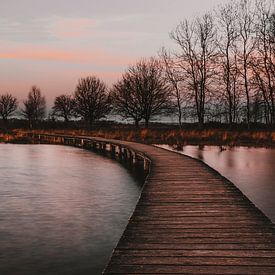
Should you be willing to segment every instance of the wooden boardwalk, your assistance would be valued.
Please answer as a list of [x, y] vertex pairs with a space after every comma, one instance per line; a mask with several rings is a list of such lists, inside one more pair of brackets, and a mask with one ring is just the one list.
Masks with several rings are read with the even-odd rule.
[[274, 226], [267, 217], [252, 204], [234, 185], [216, 172], [201, 162], [182, 155], [151, 146], [133, 143], [95, 139], [101, 142], [105, 142], [126, 147], [131, 150], [146, 155], [151, 161], [150, 172], [145, 183], [137, 206], [104, 272], [106, 274], [243, 274], [275, 274], [275, 233]]

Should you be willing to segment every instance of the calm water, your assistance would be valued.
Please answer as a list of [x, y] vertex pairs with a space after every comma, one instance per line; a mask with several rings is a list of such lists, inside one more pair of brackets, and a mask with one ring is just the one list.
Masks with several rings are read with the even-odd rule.
[[[239, 147], [224, 147], [221, 151], [221, 148], [217, 146], [184, 146], [179, 152], [186, 155], [199, 159], [203, 161], [229, 179], [260, 209], [275, 223], [275, 149]], [[164, 149], [174, 150], [173, 147], [166, 145], [161, 145]]]
[[103, 157], [84, 150], [64, 146], [42, 145], [8, 145], [0, 144], [0, 248], [0, 275], [21, 274], [27, 275], [36, 274], [67, 274], [100, 274], [107, 263], [113, 249], [119, 239], [136, 204], [140, 191], [140, 184], [131, 176], [127, 170], [115, 161]]

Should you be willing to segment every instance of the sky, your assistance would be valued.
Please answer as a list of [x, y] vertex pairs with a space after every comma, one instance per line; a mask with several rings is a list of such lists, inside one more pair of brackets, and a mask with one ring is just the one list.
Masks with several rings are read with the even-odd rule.
[[98, 76], [110, 86], [119, 79], [122, 73], [132, 64], [141, 57], [155, 56], [162, 46], [169, 47], [173, 46], [168, 34], [183, 20], [190, 19], [201, 14], [226, 1], [224, 0], [99, 0], [0, 0], [0, 94], [9, 92], [15, 95], [21, 101], [25, 98], [32, 85], [37, 85], [45, 96], [50, 106], [57, 95], [73, 93], [79, 78], [94, 75]]

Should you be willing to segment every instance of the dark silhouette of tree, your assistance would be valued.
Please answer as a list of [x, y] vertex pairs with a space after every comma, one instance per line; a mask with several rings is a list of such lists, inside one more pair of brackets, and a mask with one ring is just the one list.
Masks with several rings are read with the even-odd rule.
[[163, 77], [163, 68], [160, 61], [154, 58], [149, 59], [143, 59], [139, 61], [133, 66], [129, 67], [127, 71], [123, 76], [122, 80], [115, 85], [113, 91], [112, 96], [114, 108], [119, 112], [122, 117], [135, 119], [134, 120], [137, 127], [139, 122], [143, 118], [145, 121], [145, 127], [149, 127], [149, 122], [153, 117], [170, 113], [173, 107], [171, 96], [171, 92]]
[[60, 95], [55, 98], [53, 109], [53, 114], [58, 117], [62, 117], [63, 118], [65, 122], [67, 122], [71, 119], [70, 118], [74, 116], [75, 101], [71, 95]]
[[216, 66], [217, 51], [216, 30], [213, 17], [209, 12], [202, 17], [190, 22], [186, 20], [178, 25], [175, 31], [171, 32], [171, 38], [177, 43], [180, 48], [180, 52], [177, 54], [179, 61], [187, 82], [188, 88], [191, 92], [191, 95], [194, 100], [197, 118], [200, 125], [204, 124], [205, 116], [205, 109], [207, 98], [210, 92], [213, 81], [216, 74], [215, 70]]
[[264, 102], [264, 105], [267, 111], [266, 122], [271, 124], [275, 123], [275, 63], [274, 40], [274, 32], [273, 28], [275, 23], [271, 3], [265, 0], [257, 1], [257, 9], [256, 13], [257, 25], [256, 23], [257, 42], [256, 49], [257, 53], [254, 57], [252, 62], [253, 72], [253, 82], [255, 85], [256, 91], [260, 91], [262, 97]]
[[29, 121], [29, 125], [30, 129], [32, 129], [35, 123], [39, 122], [40, 121], [45, 117], [46, 111], [46, 101], [44, 95], [43, 97], [39, 88], [35, 86], [32, 86], [27, 98], [28, 99], [23, 102], [23, 108], [21, 111], [22, 115]]
[[183, 106], [184, 102], [186, 105], [187, 101], [187, 96], [185, 90], [183, 86], [184, 80], [184, 75], [180, 67], [177, 63], [178, 63], [176, 58], [164, 48], [162, 48], [159, 54], [164, 68], [164, 73], [165, 81], [170, 85], [171, 89], [171, 94], [174, 99], [176, 102], [176, 106], [178, 118], [179, 127], [182, 128]]
[[119, 114], [122, 118], [129, 119], [127, 118], [133, 119], [137, 128], [139, 127], [139, 122], [143, 119], [142, 100], [138, 93], [135, 93], [137, 87], [136, 86], [137, 83], [134, 83], [129, 73], [125, 73], [122, 78], [122, 80], [118, 81], [113, 87], [111, 94], [111, 99], [113, 107], [114, 113]]
[[98, 78], [94, 76], [88, 76], [88, 77], [80, 79], [75, 91], [74, 95], [75, 105], [75, 109], [76, 113], [84, 119], [88, 123], [91, 128], [95, 121], [105, 117], [108, 115], [111, 109], [110, 100], [105, 83]]
[[237, 98], [235, 86], [238, 72], [235, 61], [237, 52], [236, 42], [238, 37], [238, 32], [236, 16], [237, 10], [236, 4], [234, 2], [230, 2], [221, 7], [216, 13], [218, 21], [218, 45], [220, 57], [220, 61], [219, 64], [221, 72], [221, 85], [225, 86], [225, 93], [224, 98], [226, 102], [225, 106], [227, 110], [228, 118], [228, 122], [231, 124], [236, 121], [236, 102], [237, 104], [236, 98]]
[[16, 98], [10, 94], [7, 93], [0, 96], [0, 114], [3, 120], [3, 121], [7, 122], [8, 118], [13, 115], [18, 107], [18, 102]]
[[251, 2], [247, 0], [241, 0], [238, 4], [238, 12], [237, 16], [238, 20], [237, 25], [238, 23], [238, 43], [240, 44], [239, 49], [239, 61], [240, 73], [242, 77], [243, 81], [243, 87], [245, 95], [246, 101], [246, 120], [249, 128], [251, 120], [251, 109], [250, 111], [251, 103], [250, 105], [251, 97], [250, 77], [251, 73], [251, 61], [253, 57], [253, 53], [255, 49], [256, 44], [255, 33], [255, 11]]

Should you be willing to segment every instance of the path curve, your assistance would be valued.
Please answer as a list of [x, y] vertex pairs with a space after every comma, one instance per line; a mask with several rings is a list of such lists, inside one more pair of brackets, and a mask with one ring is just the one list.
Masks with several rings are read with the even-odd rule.
[[125, 147], [132, 151], [143, 154], [151, 160], [150, 171], [135, 210], [103, 274], [247, 274], [275, 274], [275, 229], [271, 221], [247, 199], [235, 185], [202, 162], [183, 155], [149, 145], [81, 136], [82, 137], [69, 137], [81, 140], [91, 140]]

